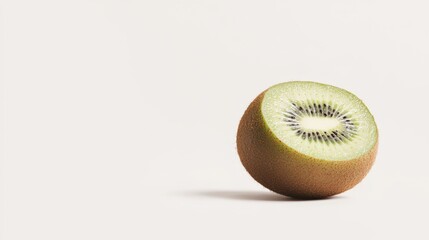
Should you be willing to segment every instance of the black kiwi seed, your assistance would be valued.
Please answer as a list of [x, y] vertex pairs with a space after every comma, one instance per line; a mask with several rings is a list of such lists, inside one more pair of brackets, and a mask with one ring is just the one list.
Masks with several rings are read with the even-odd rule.
[[[351, 140], [356, 134], [356, 129], [355, 125], [351, 119], [342, 112], [342, 110], [338, 110], [336, 107], [334, 108], [330, 105], [325, 103], [321, 104], [317, 103], [310, 103], [307, 105], [303, 105], [298, 102], [293, 102], [293, 109], [285, 110], [283, 114], [284, 118], [283, 121], [285, 121], [291, 130], [295, 131], [296, 135], [300, 136], [304, 139], [308, 139], [311, 141], [318, 141], [328, 143], [330, 142], [335, 143], [340, 143], [346, 140]], [[327, 131], [321, 132], [316, 131], [308, 132], [303, 131], [300, 125], [300, 119], [304, 114], [311, 116], [334, 117], [341, 121], [345, 130], [336, 129], [328, 132]]]

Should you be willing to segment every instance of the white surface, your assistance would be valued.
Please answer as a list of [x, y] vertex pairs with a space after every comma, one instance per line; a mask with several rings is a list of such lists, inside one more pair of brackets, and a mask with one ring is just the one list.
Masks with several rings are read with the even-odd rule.
[[[100, 1], [35, 1], [3, 0], [0, 6], [2, 104], [1, 235], [1, 240], [30, 239], [293, 239], [428, 239], [429, 191], [428, 184], [429, 104], [429, 18], [427, 1]], [[259, 92], [276, 83], [296, 79], [313, 80], [348, 89], [364, 100], [376, 118], [380, 132], [380, 148], [376, 164], [365, 180], [355, 188], [335, 198], [321, 201], [291, 201], [270, 193], [250, 178], [239, 161], [235, 146], [235, 135], [239, 120], [246, 107]]]

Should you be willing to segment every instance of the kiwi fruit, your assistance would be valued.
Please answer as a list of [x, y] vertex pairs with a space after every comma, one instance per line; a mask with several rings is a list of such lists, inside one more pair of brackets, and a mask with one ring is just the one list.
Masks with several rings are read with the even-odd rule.
[[361, 100], [350, 92], [340, 88], [320, 83], [304, 81], [293, 81], [275, 85], [262, 92], [249, 106], [242, 117], [237, 131], [237, 149], [241, 162], [250, 175], [260, 184], [274, 192], [291, 197], [305, 199], [317, 199], [329, 197], [343, 192], [355, 186], [366, 176], [373, 164], [376, 156], [378, 144], [378, 131], [374, 118]]

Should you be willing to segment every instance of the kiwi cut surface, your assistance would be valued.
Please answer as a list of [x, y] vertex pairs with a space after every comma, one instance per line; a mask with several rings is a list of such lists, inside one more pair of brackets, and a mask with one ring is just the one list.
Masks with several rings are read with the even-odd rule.
[[323, 198], [343, 192], [353, 187], [363, 179], [370, 169], [375, 159], [378, 143], [378, 130], [373, 117], [362, 101], [350, 92], [333, 86], [312, 82], [303, 82], [298, 81], [282, 83], [274, 86], [261, 93], [250, 105], [244, 114], [240, 122], [237, 135], [237, 148], [241, 161], [246, 169], [254, 179], [272, 191], [288, 196], [299, 198]]

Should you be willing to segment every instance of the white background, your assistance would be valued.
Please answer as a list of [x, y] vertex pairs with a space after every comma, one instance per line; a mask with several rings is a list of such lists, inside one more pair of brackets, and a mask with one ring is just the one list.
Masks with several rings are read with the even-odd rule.
[[[1, 240], [117, 239], [429, 239], [429, 174], [429, 129], [429, 3], [422, 1], [217, 1], [110, 0], [38, 1], [2, 0], [0, 7], [0, 60], [2, 104], [1, 161]], [[236, 153], [235, 136], [240, 117], [253, 98], [271, 85], [289, 80], [311, 80], [334, 85], [352, 91], [365, 102], [375, 116], [380, 132], [379, 154], [373, 169], [364, 181], [353, 189], [334, 198], [316, 201], [296, 201], [273, 194], [254, 181], [243, 168]]]

